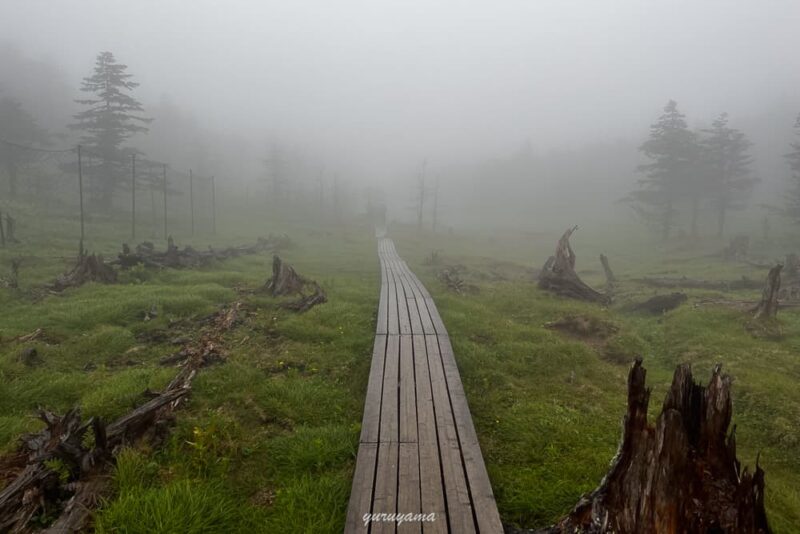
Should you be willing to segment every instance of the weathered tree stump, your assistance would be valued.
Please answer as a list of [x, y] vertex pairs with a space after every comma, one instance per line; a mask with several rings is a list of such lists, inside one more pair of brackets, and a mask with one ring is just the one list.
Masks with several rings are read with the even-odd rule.
[[109, 284], [117, 282], [117, 275], [115, 270], [108, 264], [104, 262], [102, 256], [93, 254], [87, 254], [83, 247], [82, 241], [79, 246], [79, 252], [76, 264], [72, 270], [58, 277], [49, 287], [52, 291], [59, 292], [71, 287], [78, 287], [89, 282], [96, 282]]
[[606, 255], [601, 253], [600, 256], [600, 260], [603, 268], [607, 283], [608, 288], [612, 288], [617, 281], [610, 267], [608, 259]]
[[778, 309], [778, 299], [781, 281], [781, 271], [784, 265], [778, 264], [769, 270], [762, 294], [761, 300], [753, 310], [754, 315], [754, 319], [768, 319], [776, 317]]
[[293, 267], [275, 255], [273, 259], [272, 276], [266, 283], [264, 287], [273, 297], [282, 296], [297, 295], [301, 296], [297, 301], [284, 303], [282, 307], [301, 313], [307, 311], [313, 306], [327, 302], [327, 295], [320, 285], [315, 281], [306, 278], [298, 274]]
[[757, 464], [753, 475], [742, 469], [736, 456], [735, 431], [728, 433], [732, 412], [730, 392], [731, 380], [716, 367], [707, 388], [695, 383], [689, 365], [678, 365], [655, 426], [648, 424], [647, 418], [650, 390], [645, 387], [646, 372], [638, 358], [629, 372], [627, 413], [624, 419], [622, 442], [609, 471], [597, 489], [581, 498], [575, 508], [556, 525], [545, 531], [552, 533], [634, 534], [647, 533], [714, 533], [765, 534], [770, 532], [764, 506], [764, 472]]
[[273, 257], [272, 276], [267, 283], [267, 288], [272, 296], [283, 296], [297, 294], [302, 292], [307, 282], [306, 279], [297, 274], [292, 266], [282, 261], [280, 257], [276, 255]]
[[609, 297], [595, 290], [583, 282], [575, 271], [576, 257], [569, 243], [569, 238], [578, 227], [576, 226], [564, 232], [557, 245], [555, 255], [548, 258], [539, 275], [538, 286], [542, 289], [553, 292], [561, 296], [594, 302], [609, 303]]

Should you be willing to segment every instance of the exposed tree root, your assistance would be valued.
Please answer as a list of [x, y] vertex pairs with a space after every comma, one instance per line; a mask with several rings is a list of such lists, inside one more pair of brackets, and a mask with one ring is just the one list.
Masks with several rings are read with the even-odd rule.
[[655, 425], [648, 424], [647, 418], [650, 390], [645, 387], [645, 370], [638, 358], [629, 372], [627, 413], [624, 420], [622, 441], [609, 472], [595, 490], [581, 499], [573, 510], [556, 525], [545, 531], [551, 533], [605, 533], [626, 534], [671, 532], [765, 534], [770, 532], [764, 506], [764, 472], [757, 464], [753, 475], [743, 470], [736, 456], [735, 429], [728, 435], [732, 412], [730, 393], [731, 380], [716, 367], [707, 388], [693, 382], [690, 366], [679, 365]]

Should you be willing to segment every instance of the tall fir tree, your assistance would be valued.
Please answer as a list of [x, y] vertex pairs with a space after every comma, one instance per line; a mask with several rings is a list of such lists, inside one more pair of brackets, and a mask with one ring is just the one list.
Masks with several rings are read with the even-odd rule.
[[138, 83], [131, 81], [132, 75], [127, 73], [127, 65], [118, 63], [111, 52], [102, 52], [97, 56], [93, 74], [83, 79], [81, 91], [92, 94], [91, 98], [75, 100], [80, 104], [87, 107], [73, 117], [78, 121], [69, 127], [83, 132], [80, 142], [87, 147], [87, 155], [99, 163], [90, 169], [91, 186], [90, 190], [94, 203], [103, 210], [109, 210], [112, 205], [114, 191], [117, 185], [127, 177], [127, 166], [134, 149], [124, 146], [125, 141], [135, 134], [148, 131], [145, 125], [152, 120], [139, 115], [144, 111], [140, 102], [131, 96], [130, 92], [137, 87]]
[[790, 144], [792, 151], [785, 156], [791, 172], [791, 185], [787, 195], [786, 203], [786, 213], [795, 223], [800, 223], [800, 115], [798, 116], [795, 123], [796, 141]]
[[696, 233], [697, 205], [699, 182], [695, 173], [699, 150], [696, 135], [688, 129], [685, 117], [679, 110], [675, 101], [670, 100], [656, 123], [651, 126], [649, 138], [640, 146], [640, 150], [651, 162], [637, 166], [637, 170], [646, 176], [639, 181], [639, 189], [629, 196], [634, 208], [646, 221], [659, 229], [663, 240], [668, 239], [676, 221], [675, 215], [680, 204], [689, 199], [692, 209], [693, 233]]
[[13, 98], [7, 96], [0, 98], [0, 137], [4, 142], [0, 144], [0, 162], [8, 180], [8, 191], [11, 198], [18, 196], [19, 172], [21, 168], [35, 161], [38, 153], [22, 147], [32, 145], [48, 143], [48, 136], [47, 131], [40, 127], [32, 116], [18, 101]]
[[748, 196], [757, 180], [752, 174], [751, 167], [753, 159], [749, 152], [752, 144], [742, 132], [728, 125], [728, 113], [722, 113], [712, 124], [712, 128], [701, 130], [705, 137], [701, 141], [703, 152], [703, 174], [705, 190], [711, 201], [717, 216], [717, 236], [721, 237], [724, 233], [727, 211], [735, 209], [743, 209]]

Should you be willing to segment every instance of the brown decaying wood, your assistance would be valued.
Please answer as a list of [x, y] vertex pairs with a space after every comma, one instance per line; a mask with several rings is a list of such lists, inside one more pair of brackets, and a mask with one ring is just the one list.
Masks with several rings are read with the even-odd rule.
[[538, 285], [542, 289], [550, 291], [562, 296], [594, 302], [609, 303], [609, 297], [595, 290], [583, 282], [575, 271], [576, 257], [569, 243], [569, 238], [578, 227], [576, 226], [564, 232], [557, 245], [555, 255], [550, 257], [545, 263], [539, 275]]
[[316, 305], [327, 302], [327, 295], [319, 284], [298, 274], [293, 267], [276, 255], [273, 257], [272, 276], [265, 285], [265, 289], [273, 296], [280, 296], [299, 295], [299, 300], [283, 303], [281, 307], [300, 313], [307, 311]]
[[[0, 532], [25, 533], [39, 530], [29, 523], [32, 518], [46, 509], [49, 515], [55, 510], [61, 510], [54, 523], [44, 531], [54, 533], [77, 532], [86, 527], [93, 508], [109, 490], [108, 472], [116, 454], [122, 445], [134, 443], [148, 436], [156, 443], [163, 440], [177, 408], [190, 391], [192, 381], [200, 368], [223, 358], [222, 337], [237, 321], [241, 306], [241, 302], [236, 302], [215, 315], [196, 341], [189, 341], [181, 352], [183, 359], [180, 371], [163, 391], [107, 426], [101, 420], [93, 418], [83, 421], [79, 409], [74, 408], [61, 417], [45, 410], [39, 412], [46, 426], [42, 431], [24, 436], [17, 451], [0, 459], [0, 479], [11, 480], [0, 492]], [[50, 460], [59, 460], [69, 473], [66, 482], [48, 465]], [[85, 445], [85, 436], [90, 428], [93, 432], [94, 444], [90, 447]]]
[[766, 282], [763, 289], [761, 300], [753, 310], [755, 319], [767, 319], [776, 317], [779, 305], [778, 301], [781, 279], [781, 271], [783, 266], [777, 263], [768, 273]]
[[83, 247], [82, 241], [79, 245], [79, 251], [76, 263], [72, 270], [58, 277], [48, 288], [52, 291], [59, 292], [71, 287], [77, 287], [89, 282], [108, 283], [114, 283], [117, 279], [116, 271], [108, 264], [104, 262], [102, 256], [93, 254], [87, 254]]
[[654, 425], [648, 424], [647, 417], [650, 389], [645, 386], [646, 372], [638, 358], [629, 372], [627, 413], [624, 419], [622, 442], [609, 471], [597, 489], [581, 498], [575, 508], [556, 525], [545, 531], [551, 533], [607, 533], [626, 534], [688, 532], [697, 533], [724, 532], [744, 534], [770, 533], [764, 506], [764, 471], [757, 465], [753, 474], [742, 468], [736, 457], [735, 429], [728, 435], [732, 412], [730, 392], [731, 380], [715, 366], [707, 388], [695, 383], [689, 366], [685, 364], [677, 367], [661, 411]]
[[123, 268], [129, 268], [140, 264], [150, 268], [189, 268], [203, 266], [215, 261], [219, 261], [244, 255], [250, 255], [268, 251], [276, 251], [291, 245], [288, 236], [277, 236], [271, 235], [267, 238], [260, 238], [253, 244], [216, 249], [210, 248], [206, 251], [198, 251], [189, 246], [179, 249], [174, 243], [173, 237], [169, 236], [166, 251], [156, 251], [152, 242], [141, 242], [133, 251], [127, 244], [123, 244], [123, 248], [117, 259], [113, 263]]
[[608, 288], [612, 288], [617, 281], [610, 267], [609, 261], [607, 255], [600, 253], [600, 261], [603, 268], [607, 283]]

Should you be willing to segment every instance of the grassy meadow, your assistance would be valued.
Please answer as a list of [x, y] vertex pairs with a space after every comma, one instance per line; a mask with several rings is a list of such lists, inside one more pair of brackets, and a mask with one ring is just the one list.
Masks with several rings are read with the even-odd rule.
[[[260, 287], [270, 275], [271, 257], [266, 254], [242, 257], [195, 270], [129, 271], [114, 285], [89, 284], [54, 296], [37, 289], [66, 269], [75, 253], [77, 221], [67, 214], [42, 217], [33, 207], [19, 210], [21, 243], [0, 250], [0, 276], [4, 276], [12, 258], [22, 258], [18, 288], [0, 290], [0, 451], [9, 452], [21, 434], [41, 428], [34, 415], [38, 406], [61, 412], [78, 404], [85, 415], [113, 419], [144, 400], [143, 391], [162, 388], [177, 371], [157, 362], [177, 349], [173, 340], [197, 334], [199, 320], [226, 304], [242, 298], [245, 312], [241, 324], [226, 335], [227, 361], [201, 370], [166, 446], [155, 450], [143, 445], [123, 451], [114, 472], [115, 493], [98, 511], [95, 522], [97, 532], [282, 532], [315, 533], [341, 532], [349, 494], [372, 349], [380, 276], [372, 229], [363, 221], [304, 221], [290, 214], [248, 214], [256, 223], [221, 217], [217, 236], [204, 231], [192, 239], [181, 226], [175, 236], [178, 246], [241, 245], [271, 233], [287, 233], [294, 245], [280, 254], [300, 273], [321, 282], [330, 301], [300, 316], [279, 308], [272, 298], [240, 290]], [[656, 293], [632, 281], [647, 274], [733, 280], [743, 275], [761, 279], [766, 271], [708, 255], [725, 244], [712, 240], [679, 249], [658, 247], [634, 233], [580, 229], [573, 238], [580, 276], [599, 289], [604, 282], [597, 255], [604, 250], [620, 280], [615, 303], [608, 307], [564, 300], [537, 290], [533, 272], [554, 249], [557, 233], [507, 234], [502, 239], [468, 235], [422, 235], [397, 224], [390, 231], [399, 251], [430, 289], [448, 328], [503, 522], [528, 529], [552, 523], [601, 480], [617, 447], [625, 405], [627, 370], [634, 355], [642, 354], [652, 388], [651, 416], [657, 413], [676, 364], [691, 361], [697, 380], [707, 382], [713, 365], [720, 362], [734, 378], [733, 398], [739, 458], [752, 467], [758, 454], [766, 474], [768, 515], [776, 533], [798, 532], [800, 514], [800, 311], [780, 312], [781, 338], [756, 337], [746, 329], [746, 314], [725, 307], [696, 304], [699, 297], [720, 297], [719, 291], [689, 291], [690, 301], [667, 315], [651, 316], [625, 311], [625, 304]], [[113, 256], [129, 235], [126, 221], [94, 219], [87, 227], [87, 249]], [[612, 325], [616, 333], [604, 340], [579, 340], [544, 326], [572, 313]], [[439, 268], [460, 265], [463, 279], [477, 288], [462, 295], [451, 292], [437, 280]], [[40, 362], [27, 366], [18, 356], [25, 347], [36, 347]], [[787, 250], [784, 245], [764, 244], [760, 252], [778, 257]], [[44, 334], [29, 344], [13, 340], [39, 328]], [[758, 291], [726, 292], [728, 298], [756, 299]], [[428, 265], [425, 257], [440, 250], [440, 265]], [[145, 313], [155, 308], [157, 316], [144, 321]]]

